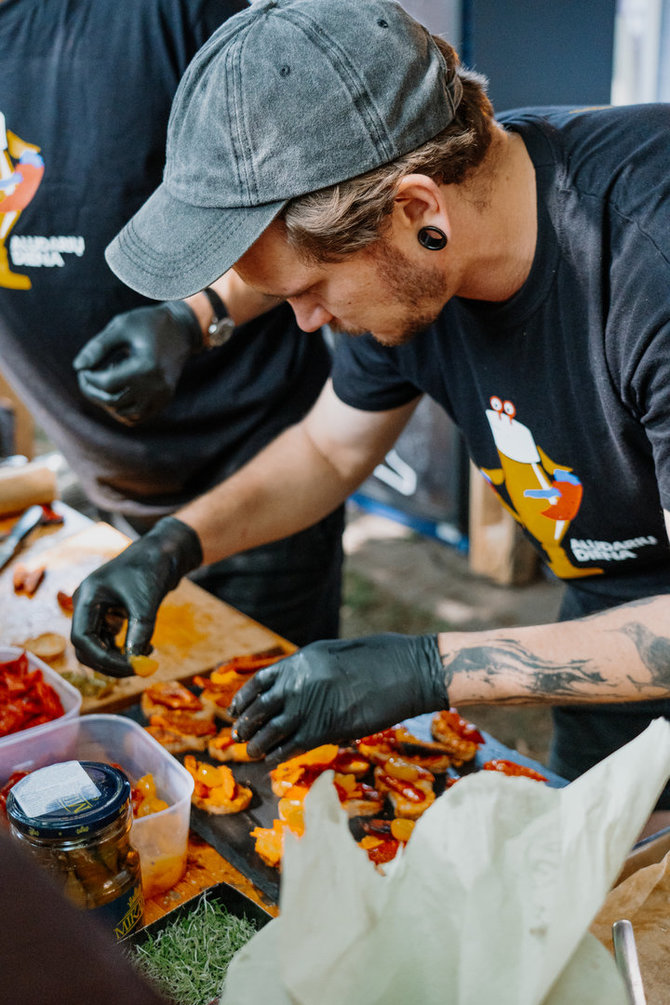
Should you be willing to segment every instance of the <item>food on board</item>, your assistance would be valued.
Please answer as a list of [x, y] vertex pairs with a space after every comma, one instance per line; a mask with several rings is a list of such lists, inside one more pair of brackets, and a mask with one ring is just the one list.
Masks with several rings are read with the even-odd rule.
[[25, 640], [20, 644], [21, 648], [30, 652], [37, 657], [48, 663], [52, 662], [62, 656], [66, 650], [67, 640], [63, 635], [53, 632], [46, 632], [36, 636]]
[[255, 851], [264, 863], [273, 868], [280, 869], [283, 855], [285, 833], [289, 830], [300, 838], [304, 832], [303, 797], [286, 797], [279, 800], [278, 807], [278, 817], [274, 819], [270, 828], [256, 827], [250, 832], [250, 836], [255, 839]]
[[256, 827], [250, 831], [250, 835], [255, 841], [255, 852], [264, 863], [272, 868], [281, 869], [284, 847], [284, 836], [288, 826], [284, 820], [274, 819], [270, 828]]
[[375, 787], [388, 796], [396, 816], [416, 820], [435, 801], [435, 793], [434, 789], [435, 777], [430, 771], [396, 756], [389, 756], [383, 765], [377, 765], [374, 770]]
[[475, 726], [461, 717], [455, 708], [438, 712], [434, 715], [431, 726], [432, 736], [447, 749], [452, 758], [452, 763], [458, 767], [474, 758], [478, 748], [484, 741], [483, 736]]
[[149, 724], [146, 728], [147, 732], [172, 754], [183, 753], [190, 751], [202, 752], [206, 750], [209, 740], [217, 733], [217, 727], [211, 719], [200, 718], [187, 712], [165, 710], [164, 712], [150, 716]]
[[[283, 761], [269, 771], [270, 788], [278, 800], [277, 816], [270, 827], [255, 826], [250, 832], [258, 857], [267, 865], [281, 870], [285, 834], [289, 829], [299, 837], [303, 832], [303, 801], [315, 780], [329, 769], [341, 803], [355, 830], [366, 832], [359, 844], [379, 869], [408, 842], [414, 823], [436, 799], [436, 792], [450, 787], [460, 776], [452, 770], [473, 761], [485, 737], [453, 708], [435, 714], [431, 720], [432, 740], [419, 737], [402, 724], [353, 741], [350, 745], [324, 744]], [[287, 655], [280, 649], [238, 658], [222, 664], [208, 675], [193, 678], [198, 694], [176, 681], [148, 685], [140, 703], [150, 723], [147, 730], [173, 753], [204, 752], [223, 769], [226, 763], [237, 764], [251, 762], [246, 743], [235, 741], [231, 724], [218, 728], [212, 725], [214, 718], [230, 720], [227, 708], [234, 695], [250, 678], [253, 673]], [[231, 771], [221, 779], [216, 765], [187, 756], [184, 762], [196, 782], [193, 804], [210, 813], [231, 813], [246, 809], [253, 795], [248, 787], [238, 785], [248, 795], [240, 802], [230, 795], [235, 778]], [[208, 716], [210, 725], [188, 729], [195, 718]], [[382, 819], [385, 813], [394, 815], [389, 819]], [[495, 770], [504, 770], [499, 761]]]
[[184, 766], [194, 779], [195, 784], [192, 800], [194, 805], [212, 814], [231, 814], [240, 812], [248, 807], [253, 796], [252, 790], [238, 783], [230, 769], [225, 765], [212, 765], [207, 762], [197, 760], [193, 755], [187, 755], [184, 760]]
[[200, 699], [211, 714], [231, 724], [233, 720], [227, 709], [235, 695], [256, 671], [272, 664], [288, 654], [280, 647], [274, 647], [259, 653], [239, 656], [221, 664], [206, 677], [197, 675], [194, 679], [194, 684], [202, 689]]
[[171, 681], [159, 681], [149, 684], [142, 693], [140, 700], [141, 711], [148, 718], [155, 714], [161, 714], [175, 711], [186, 712], [195, 718], [211, 719], [211, 715], [197, 696], [179, 681]]
[[340, 748], [335, 744], [324, 744], [279, 763], [270, 773], [271, 788], [274, 794], [279, 797], [286, 795], [288, 791], [297, 786], [308, 790], [316, 779], [323, 771], [333, 768]]
[[116, 683], [115, 679], [102, 674], [87, 667], [82, 666], [79, 670], [59, 670], [61, 676], [71, 684], [85, 697], [101, 698], [111, 693], [114, 689]]
[[13, 575], [13, 588], [16, 594], [22, 593], [29, 597], [33, 596], [44, 578], [46, 571], [46, 566], [39, 566], [30, 568], [19, 562], [14, 568]]
[[547, 777], [529, 767], [507, 759], [493, 759], [482, 764], [482, 770], [498, 771], [512, 777], [526, 777], [538, 781], [547, 782]]
[[241, 674], [249, 674], [270, 665], [287, 656], [287, 652], [281, 646], [275, 646], [254, 654], [245, 654], [237, 656], [219, 665], [210, 675], [215, 684], [219, 674], [234, 670]]
[[232, 735], [232, 726], [225, 726], [208, 743], [208, 754], [214, 760], [225, 762], [246, 763], [255, 760], [262, 760], [263, 758], [252, 759], [249, 754], [246, 743], [236, 741]]
[[367, 853], [371, 861], [378, 867], [394, 859], [400, 847], [405, 846], [413, 831], [415, 821], [405, 818], [393, 818], [392, 820], [376, 819], [363, 821], [362, 825], [365, 835], [358, 843]]
[[403, 726], [395, 726], [355, 741], [355, 746], [361, 755], [376, 764], [383, 764], [389, 756], [396, 755], [411, 763], [421, 766], [434, 773], [443, 773], [452, 763], [452, 758], [444, 744], [419, 739]]
[[72, 613], [74, 609], [73, 597], [63, 591], [58, 591], [56, 597], [58, 603], [62, 610], [67, 613]]

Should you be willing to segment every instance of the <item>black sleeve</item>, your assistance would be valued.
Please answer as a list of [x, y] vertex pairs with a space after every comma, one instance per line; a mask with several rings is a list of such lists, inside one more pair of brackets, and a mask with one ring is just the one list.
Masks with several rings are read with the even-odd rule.
[[423, 392], [400, 372], [397, 363], [397, 351], [381, 345], [370, 335], [358, 336], [337, 336], [332, 372], [333, 385], [336, 394], [346, 404], [365, 411], [382, 411], [402, 406], [418, 397]]

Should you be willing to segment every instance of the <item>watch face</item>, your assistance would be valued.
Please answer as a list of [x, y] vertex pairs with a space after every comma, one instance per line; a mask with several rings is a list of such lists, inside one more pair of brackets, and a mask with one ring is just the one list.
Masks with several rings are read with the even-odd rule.
[[208, 331], [208, 343], [210, 347], [218, 347], [223, 345], [229, 340], [233, 333], [236, 325], [230, 317], [224, 317], [209, 326]]

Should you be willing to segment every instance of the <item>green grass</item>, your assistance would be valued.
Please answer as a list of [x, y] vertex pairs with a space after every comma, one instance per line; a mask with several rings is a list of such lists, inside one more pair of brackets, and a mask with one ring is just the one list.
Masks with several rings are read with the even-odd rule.
[[229, 965], [235, 953], [247, 943], [257, 930], [253, 922], [232, 915], [219, 903], [208, 900], [205, 893], [193, 911], [169, 924], [160, 932], [128, 950], [131, 960], [143, 976], [170, 1000], [180, 1005], [206, 1005], [220, 995]]

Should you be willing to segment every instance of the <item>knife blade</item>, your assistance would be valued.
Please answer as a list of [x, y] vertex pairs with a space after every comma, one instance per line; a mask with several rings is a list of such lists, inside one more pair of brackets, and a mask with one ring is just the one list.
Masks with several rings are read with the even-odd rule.
[[23, 540], [39, 523], [42, 518], [42, 507], [38, 505], [33, 505], [26, 510], [12, 528], [8, 535], [0, 545], [0, 572], [11, 561]]

